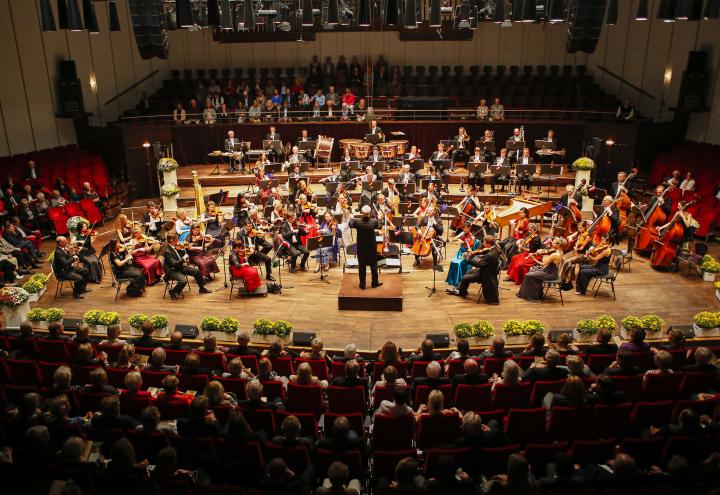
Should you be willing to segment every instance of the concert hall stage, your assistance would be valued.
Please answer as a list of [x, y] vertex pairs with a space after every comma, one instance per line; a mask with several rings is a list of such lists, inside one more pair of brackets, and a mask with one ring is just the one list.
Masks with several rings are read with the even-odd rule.
[[368, 285], [364, 291], [358, 287], [358, 275], [354, 272], [344, 273], [342, 279], [338, 295], [338, 310], [373, 311], [402, 311], [403, 305], [403, 280], [401, 274], [381, 274], [380, 280], [383, 285], [377, 288], [370, 288], [370, 274], [368, 269], [367, 279]]

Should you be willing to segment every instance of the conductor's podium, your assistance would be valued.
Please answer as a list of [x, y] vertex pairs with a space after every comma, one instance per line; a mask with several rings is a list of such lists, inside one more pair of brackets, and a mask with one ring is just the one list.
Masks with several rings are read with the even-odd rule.
[[357, 272], [344, 272], [338, 296], [338, 310], [369, 311], [402, 311], [403, 303], [402, 274], [394, 274], [382, 273], [380, 277], [381, 287], [375, 288], [370, 288], [371, 276], [368, 268], [367, 275], [367, 286], [365, 290], [359, 288], [359, 280]]

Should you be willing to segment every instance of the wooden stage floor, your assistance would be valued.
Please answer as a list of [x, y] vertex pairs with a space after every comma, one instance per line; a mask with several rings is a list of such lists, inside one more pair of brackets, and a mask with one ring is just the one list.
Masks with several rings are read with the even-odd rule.
[[[596, 297], [575, 295], [573, 291], [564, 293], [565, 303], [562, 307], [556, 294], [551, 294], [545, 304], [530, 303], [515, 297], [518, 288], [508, 282], [501, 282], [500, 306], [476, 304], [477, 285], [471, 285], [471, 295], [463, 299], [444, 293], [448, 262], [444, 261], [445, 273], [437, 273], [438, 293], [428, 297], [433, 275], [429, 258], [416, 270], [411, 266], [412, 257], [404, 257], [406, 273], [403, 277], [403, 312], [338, 311], [338, 292], [343, 274], [341, 267], [333, 267], [328, 275], [330, 283], [320, 282], [318, 273], [309, 272], [292, 275], [285, 270], [281, 279], [286, 288], [281, 295], [270, 294], [266, 297], [228, 300], [229, 289], [224, 289], [222, 273], [208, 286], [214, 293], [201, 295], [193, 283], [192, 292], [179, 301], [162, 300], [163, 284], [150, 287], [142, 298], [132, 299], [121, 295], [116, 303], [109, 273], [100, 285], [90, 285], [93, 291], [82, 300], [73, 300], [68, 287], [61, 298], [53, 300], [56, 283], [53, 278], [47, 291], [38, 304], [44, 307], [56, 306], [65, 309], [67, 317], [79, 317], [89, 308], [120, 311], [125, 328], [127, 317], [134, 312], [167, 314], [172, 327], [175, 323], [197, 324], [204, 315], [231, 316], [239, 319], [243, 329], [250, 330], [253, 321], [258, 318], [285, 319], [292, 322], [296, 330], [318, 332], [328, 347], [341, 347], [353, 341], [360, 350], [377, 350], [386, 340], [392, 340], [406, 349], [415, 348], [426, 333], [452, 332], [453, 325], [459, 322], [486, 319], [495, 325], [498, 335], [504, 320], [512, 318], [542, 320], [548, 330], [573, 328], [578, 319], [610, 314], [619, 319], [628, 315], [659, 314], [669, 324], [689, 324], [694, 314], [701, 310], [717, 310], [720, 305], [714, 295], [713, 284], [701, 280], [697, 273], [663, 273], [654, 271], [646, 260], [637, 257], [632, 263], [632, 272], [622, 271], [617, 280], [617, 302], [605, 292]], [[95, 241], [97, 250], [110, 238], [109, 234]], [[55, 244], [50, 240], [42, 247], [49, 254]], [[448, 258], [454, 254], [456, 246], [448, 246]], [[710, 250], [717, 255], [720, 248], [714, 243]], [[107, 223], [99, 232], [105, 232], [110, 227]], [[44, 263], [43, 272], [48, 273], [48, 266]]]

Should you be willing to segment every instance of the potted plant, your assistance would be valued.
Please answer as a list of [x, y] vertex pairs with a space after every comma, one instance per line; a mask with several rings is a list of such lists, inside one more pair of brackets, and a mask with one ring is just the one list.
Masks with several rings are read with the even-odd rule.
[[519, 320], [511, 319], [504, 322], [503, 327], [503, 331], [505, 338], [507, 344], [520, 344], [527, 343], [529, 339], [523, 332], [523, 324]]
[[162, 197], [163, 203], [163, 210], [167, 212], [168, 210], [173, 212], [177, 211], [177, 198], [180, 192], [179, 188], [175, 182], [165, 182], [160, 191]]
[[49, 324], [54, 322], [58, 322], [62, 323], [65, 313], [63, 309], [59, 308], [52, 307], [44, 310], [44, 320]]
[[664, 320], [657, 315], [648, 314], [641, 317], [640, 321], [643, 329], [649, 334], [654, 333], [659, 333], [663, 331], [665, 324]]
[[87, 324], [90, 328], [92, 333], [106, 333], [106, 328], [98, 329], [98, 327], [100, 324], [100, 320], [104, 312], [102, 310], [92, 309], [85, 312], [83, 316], [83, 322]]
[[487, 344], [495, 337], [495, 329], [493, 325], [489, 322], [485, 320], [479, 320], [473, 324], [474, 334], [475, 339], [476, 337], [476, 344], [480, 345]]
[[293, 329], [293, 324], [285, 320], [278, 320], [273, 323], [272, 328], [272, 334], [279, 338], [281, 341], [286, 342], [290, 336]]
[[162, 173], [167, 173], [175, 171], [178, 167], [178, 163], [174, 158], [168, 157], [164, 157], [159, 160], [158, 164], [158, 168]]
[[169, 323], [168, 318], [164, 315], [157, 314], [150, 317], [150, 321], [156, 335], [162, 337], [167, 337], [169, 334]]
[[22, 288], [18, 287], [5, 287], [0, 290], [0, 308], [5, 315], [5, 321], [6, 327], [19, 327], [22, 322], [26, 319], [26, 315], [30, 310], [29, 302], [30, 294]]
[[45, 319], [45, 311], [41, 308], [33, 308], [28, 312], [26, 316], [27, 320], [31, 322], [35, 326], [41, 328], [47, 328], [48, 325]]
[[142, 326], [145, 321], [149, 318], [146, 314], [139, 313], [135, 313], [128, 317], [128, 323], [132, 330], [138, 331]]
[[527, 320], [522, 323], [523, 334], [530, 337], [538, 333], [543, 333], [545, 329], [544, 325], [538, 320]]
[[91, 225], [88, 219], [81, 216], [73, 216], [68, 219], [66, 225], [69, 232], [73, 234], [77, 234], [78, 230], [78, 226], [82, 223], [87, 225]]
[[265, 341], [267, 341], [273, 329], [273, 322], [267, 319], [257, 319], [253, 324], [252, 334], [259, 336]]
[[46, 291], [46, 287], [48, 280], [48, 276], [41, 274], [33, 274], [28, 280], [22, 287], [30, 294], [29, 302], [37, 302], [42, 296]]
[[106, 327], [112, 325], [118, 325], [120, 322], [120, 315], [118, 312], [111, 311], [107, 312], [103, 312], [101, 316], [99, 321], [99, 325], [103, 325]]
[[200, 325], [200, 329], [204, 332], [215, 332], [220, 330], [222, 322], [219, 318], [209, 316], [202, 319]]
[[706, 254], [698, 268], [703, 278], [703, 280], [713, 282], [715, 281], [716, 275], [720, 270], [720, 263], [712, 256]]
[[454, 327], [454, 333], [457, 339], [468, 339], [475, 336], [475, 329], [473, 325], [467, 322], [457, 323]]
[[628, 339], [631, 335], [633, 330], [637, 329], [642, 328], [641, 322], [639, 318], [632, 316], [627, 316], [621, 320], [621, 331], [620, 333], [623, 339]]
[[239, 322], [236, 318], [230, 317], [224, 317], [221, 322], [220, 329], [223, 333], [234, 335], [239, 329]]
[[720, 336], [720, 312], [701, 311], [693, 316], [693, 329], [696, 336], [707, 337], [715, 337]]
[[595, 319], [598, 325], [598, 331], [602, 329], [610, 330], [609, 331], [614, 334], [617, 333], [618, 328], [615, 320], [612, 316], [608, 315], [602, 315]]
[[599, 329], [598, 321], [594, 319], [582, 319], [577, 322], [575, 329], [573, 331], [573, 340], [577, 342], [591, 342], [594, 340], [594, 336], [598, 333]]

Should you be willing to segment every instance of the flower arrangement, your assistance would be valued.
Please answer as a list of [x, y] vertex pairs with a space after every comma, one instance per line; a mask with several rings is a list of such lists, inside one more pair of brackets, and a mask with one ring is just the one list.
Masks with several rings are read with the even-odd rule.
[[519, 320], [511, 319], [504, 322], [503, 327], [503, 331], [506, 336], [519, 336], [523, 335], [523, 328], [522, 324]]
[[709, 273], [716, 273], [720, 272], [720, 263], [712, 256], [706, 254], [703, 259], [699, 267], [701, 271]]
[[50, 253], [47, 259], [48, 264], [52, 267], [54, 263], [54, 259], [55, 253], [54, 251]]
[[44, 286], [47, 285], [47, 284], [49, 280], [49, 276], [42, 273], [37, 273], [32, 275], [29, 279], [29, 281], [34, 281], [40, 283]]
[[716, 281], [718, 282], [715, 282], [715, 289], [719, 291], [720, 291], [720, 281]]
[[163, 197], [167, 197], [170, 198], [179, 195], [180, 191], [179, 187], [175, 184], [167, 184], [163, 185], [160, 192]]
[[148, 318], [147, 314], [137, 313], [129, 316], [128, 318], [128, 322], [131, 328], [136, 329], [141, 328], [143, 324]]
[[539, 333], [543, 333], [545, 329], [544, 325], [538, 320], [527, 320], [522, 323], [522, 329], [523, 335], [531, 336]]
[[33, 308], [27, 313], [26, 317], [28, 321], [34, 322], [45, 321], [45, 311], [41, 308]]
[[27, 302], [31, 295], [24, 289], [19, 287], [6, 287], [1, 289], [0, 290], [0, 308], [15, 309]]
[[629, 331], [642, 328], [640, 319], [636, 317], [632, 316], [627, 316], [621, 320], [622, 327]]
[[216, 317], [206, 317], [201, 320], [200, 327], [202, 331], [207, 332], [217, 331], [221, 330], [222, 320]]
[[289, 322], [285, 320], [278, 320], [274, 322], [272, 331], [274, 335], [282, 339], [289, 337], [293, 329], [293, 325]]
[[663, 319], [656, 315], [644, 315], [640, 320], [643, 329], [647, 332], [653, 333], [662, 331], [664, 327], [665, 323]]
[[720, 327], [720, 312], [703, 311], [694, 315], [693, 320], [694, 324], [703, 329], [712, 329]]
[[83, 316], [83, 322], [90, 326], [95, 326], [99, 325], [104, 312], [102, 310], [92, 309], [85, 312]]
[[63, 320], [65, 313], [64, 309], [58, 308], [53, 307], [51, 308], [47, 308], [44, 312], [44, 320], [50, 323], [59, 321]]
[[593, 335], [598, 333], [599, 329], [599, 325], [597, 319], [583, 319], [578, 321], [576, 325], [576, 330], [579, 334], [586, 335]]
[[575, 160], [571, 165], [573, 170], [592, 170], [595, 168], [595, 164], [593, 160], [586, 157], [582, 157]]
[[495, 329], [492, 324], [485, 320], [479, 320], [473, 324], [474, 332], [474, 336], [480, 339], [487, 339], [495, 336]]
[[166, 157], [160, 159], [158, 163], [158, 169], [162, 172], [170, 172], [175, 170], [179, 167], [177, 161], [173, 158]]
[[608, 330], [613, 333], [617, 331], [617, 324], [615, 320], [612, 316], [608, 315], [602, 315], [595, 319], [598, 325], [598, 330], [603, 329]]
[[27, 281], [27, 282], [23, 284], [22, 288], [30, 294], [37, 294], [43, 290], [45, 286], [40, 281], [31, 279]]
[[252, 333], [255, 335], [263, 336], [267, 336], [272, 334], [273, 326], [273, 322], [267, 319], [261, 319], [256, 320], [253, 324], [253, 328]]
[[78, 232], [78, 225], [82, 223], [90, 225], [90, 221], [85, 218], [80, 216], [74, 216], [69, 218], [67, 222], [67, 227], [69, 232], [75, 234]]
[[99, 320], [99, 324], [108, 326], [111, 325], [116, 325], [120, 323], [120, 315], [118, 312], [110, 311], [109, 312], [105, 312], [101, 315]]
[[169, 322], [167, 317], [163, 315], [153, 315], [150, 319], [153, 329], [162, 329], [167, 328]]
[[460, 339], [466, 339], [475, 336], [475, 327], [471, 324], [466, 322], [457, 323], [454, 327], [454, 332], [456, 337]]
[[236, 333], [239, 329], [239, 321], [235, 318], [230, 317], [226, 317], [221, 320], [220, 330], [227, 334], [232, 334]]

